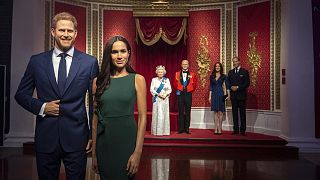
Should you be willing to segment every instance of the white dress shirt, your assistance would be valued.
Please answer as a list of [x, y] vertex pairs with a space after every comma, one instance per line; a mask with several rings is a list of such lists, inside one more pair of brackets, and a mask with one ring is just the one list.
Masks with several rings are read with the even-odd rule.
[[[187, 73], [182, 72], [183, 83], [184, 82], [187, 80]], [[187, 71], [189, 70], [184, 70]]]
[[[56, 48], [54, 48], [52, 56], [52, 60], [54, 72], [56, 80], [57, 83], [58, 81], [58, 75], [59, 65], [61, 58], [59, 55], [64, 52], [62, 52], [62, 51]], [[68, 74], [71, 66], [73, 54], [74, 52], [74, 47], [73, 47], [68, 51], [65, 53], [69, 56], [66, 56], [65, 61], [66, 59], [66, 70], [67, 76], [68, 78]]]
[[[52, 61], [55, 77], [57, 83], [58, 81], [58, 75], [59, 65], [61, 58], [59, 55], [64, 52], [60, 50], [55, 47], [52, 54]], [[71, 48], [71, 49], [66, 52], [67, 55], [69, 55], [65, 57], [66, 63], [66, 68], [67, 78], [68, 76], [71, 65], [74, 52], [74, 47]], [[44, 111], [45, 105], [46, 107], [47, 102], [43, 104], [40, 110], [39, 115], [41, 115], [43, 117], [45, 116]]]
[[240, 67], [239, 65], [236, 69], [235, 67], [235, 73], [239, 73]]

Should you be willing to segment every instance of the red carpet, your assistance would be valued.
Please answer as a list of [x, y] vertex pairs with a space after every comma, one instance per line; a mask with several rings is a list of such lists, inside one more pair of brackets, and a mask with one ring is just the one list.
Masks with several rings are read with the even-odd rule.
[[151, 135], [151, 131], [146, 131], [145, 136], [145, 138], [162, 139], [197, 139], [195, 138], [202, 139], [210, 139], [215, 140], [219, 139], [226, 140], [265, 140], [282, 141], [286, 142], [286, 141], [280, 138], [275, 136], [271, 136], [257, 133], [248, 132], [247, 131], [246, 136], [236, 135], [231, 135], [232, 131], [223, 131], [222, 135], [214, 135], [212, 129], [190, 129], [191, 134], [187, 134], [185, 133], [179, 134], [175, 131], [171, 131], [171, 135], [167, 136], [157, 136]]
[[145, 133], [144, 150], [151, 151], [159, 152], [172, 151], [184, 153], [193, 152], [207, 152], [232, 153], [236, 150], [250, 156], [250, 152], [258, 152], [272, 154], [283, 154], [295, 156], [298, 154], [298, 148], [294, 147], [286, 146], [287, 141], [278, 137], [261, 134], [257, 133], [247, 132], [246, 136], [238, 135], [231, 135], [232, 131], [223, 131], [223, 135], [214, 135], [213, 130], [209, 129], [190, 129], [190, 134], [179, 134], [175, 131], [171, 131], [171, 135], [167, 136], [154, 136], [150, 134], [150, 130]]
[[172, 143], [195, 144], [199, 143], [204, 144], [235, 144], [233, 143], [242, 144], [258, 144], [263, 145], [261, 144], [284, 145], [288, 144], [285, 140], [275, 136], [271, 136], [257, 133], [246, 132], [246, 136], [238, 135], [231, 135], [232, 131], [223, 131], [223, 135], [214, 135], [213, 130], [209, 129], [190, 129], [190, 134], [183, 133], [179, 134], [176, 132], [172, 131], [170, 136], [155, 136], [150, 134], [150, 131], [147, 131], [145, 135], [145, 143]]

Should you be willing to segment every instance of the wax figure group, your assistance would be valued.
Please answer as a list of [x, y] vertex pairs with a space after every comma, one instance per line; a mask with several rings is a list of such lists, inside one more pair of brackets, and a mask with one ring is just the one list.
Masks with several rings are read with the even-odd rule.
[[[54, 16], [52, 20], [51, 33], [55, 43], [52, 50], [32, 56], [19, 85], [15, 97], [16, 101], [25, 109], [36, 115], [35, 144], [38, 180], [59, 179], [61, 160], [64, 164], [67, 180], [85, 180], [87, 154], [92, 152], [92, 169], [99, 174], [101, 180], [110, 179], [124, 180], [129, 179], [134, 179], [135, 175], [138, 170], [143, 146], [147, 117], [146, 97], [147, 91], [145, 80], [143, 76], [135, 72], [130, 65], [131, 47], [127, 39], [121, 36], [115, 36], [108, 40], [103, 53], [102, 64], [100, 72], [97, 59], [76, 49], [74, 45], [77, 35], [77, 20], [69, 13], [63, 12]], [[214, 119], [215, 123], [214, 134], [222, 134], [222, 121], [225, 110], [225, 100], [231, 98], [233, 119], [234, 121], [233, 134], [240, 134], [245, 135], [246, 127], [246, 115], [245, 111], [246, 91], [249, 85], [249, 72], [240, 66], [240, 59], [236, 57], [232, 59], [235, 68], [229, 71], [228, 76], [223, 73], [223, 68], [220, 63], [216, 63], [210, 77], [210, 87], [209, 100], [211, 104], [211, 109], [215, 114]], [[156, 135], [170, 135], [169, 97], [172, 92], [170, 81], [165, 75], [166, 71], [164, 66], [160, 65], [155, 68], [157, 77], [153, 78], [150, 87], [150, 92], [153, 96], [152, 123], [151, 134]], [[192, 101], [192, 94], [197, 86], [196, 74], [189, 70], [189, 60], [182, 60], [180, 70], [176, 72], [173, 82], [175, 88], [174, 92], [178, 99], [179, 117], [179, 126], [178, 133], [185, 133], [190, 134], [190, 116]], [[138, 117], [137, 124], [134, 118], [134, 107], [137, 103]], [[86, 101], [87, 93], [89, 98], [89, 110], [86, 109]], [[240, 126], [238, 120], [238, 109], [240, 113]], [[35, 88], [37, 97], [33, 96]]]
[[[245, 108], [247, 88], [248, 88], [250, 83], [248, 70], [240, 67], [240, 60], [237, 56], [232, 59], [234, 69], [229, 71], [228, 76], [223, 73], [223, 68], [221, 63], [215, 63], [210, 78], [209, 102], [211, 105], [211, 109], [214, 113], [214, 134], [218, 135], [222, 135], [222, 124], [226, 110], [225, 105], [226, 100], [231, 99], [233, 120], [234, 124], [233, 129], [233, 135], [241, 133], [241, 135], [245, 136], [246, 126], [246, 115]], [[156, 68], [157, 77], [152, 79], [150, 90], [153, 97], [152, 122], [151, 129], [151, 134], [156, 135], [170, 135], [170, 130], [169, 101], [169, 96], [172, 91], [170, 84], [170, 80], [164, 76], [166, 71], [164, 66], [161, 65]], [[189, 60], [182, 60], [181, 65], [181, 70], [175, 73], [174, 84], [178, 101], [179, 116], [178, 125], [178, 132], [179, 134], [183, 133], [190, 134], [190, 118], [192, 102], [192, 94], [195, 90], [197, 86], [197, 79], [195, 73], [189, 71]], [[240, 126], [238, 120], [238, 110], [240, 113]]]

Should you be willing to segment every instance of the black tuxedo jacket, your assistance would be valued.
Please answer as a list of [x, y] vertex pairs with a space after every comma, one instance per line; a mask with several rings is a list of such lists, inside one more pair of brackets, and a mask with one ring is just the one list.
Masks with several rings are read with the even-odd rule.
[[[228, 74], [228, 80], [231, 97], [232, 100], [245, 100], [247, 95], [247, 88], [249, 87], [250, 83], [249, 74], [247, 70], [243, 68], [240, 68], [238, 73], [235, 73], [235, 69], [230, 70]], [[231, 86], [237, 86], [240, 88], [235, 92], [231, 90]]]

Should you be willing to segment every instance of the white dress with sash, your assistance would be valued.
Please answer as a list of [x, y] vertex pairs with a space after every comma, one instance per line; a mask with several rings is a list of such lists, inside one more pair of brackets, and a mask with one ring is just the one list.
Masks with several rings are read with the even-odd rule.
[[[163, 80], [156, 77], [154, 78], [153, 78], [151, 83], [150, 90], [152, 96], [156, 96], [155, 101], [156, 102], [153, 102], [152, 114], [151, 133], [153, 135], [170, 135], [170, 125], [169, 106], [169, 96], [172, 91], [169, 79], [167, 77], [164, 81], [164, 86], [161, 91], [160, 93], [157, 93], [157, 90], [160, 85], [162, 81]], [[161, 94], [167, 96], [165, 97], [167, 98], [163, 99], [158, 96], [156, 95], [160, 95]]]

